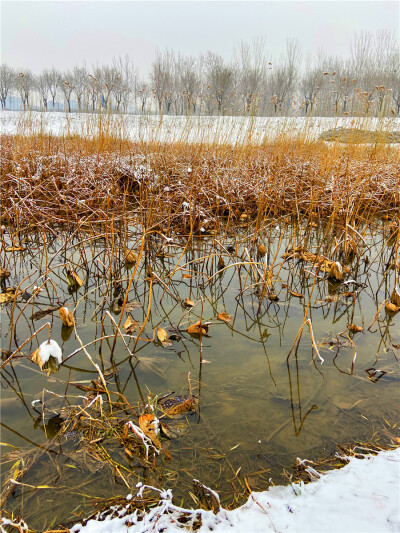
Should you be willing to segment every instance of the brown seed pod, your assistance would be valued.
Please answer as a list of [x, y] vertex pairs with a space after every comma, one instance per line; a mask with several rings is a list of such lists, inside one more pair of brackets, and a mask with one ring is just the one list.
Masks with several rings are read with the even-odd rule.
[[136, 262], [138, 258], [136, 254], [131, 250], [127, 248], [125, 251], [125, 259], [126, 263], [131, 264], [132, 264]]
[[400, 307], [390, 302], [386, 302], [385, 307], [387, 314], [391, 315], [395, 314], [400, 311]]
[[257, 257], [259, 258], [263, 257], [267, 254], [267, 250], [265, 246], [262, 244], [260, 244], [257, 249]]
[[59, 315], [62, 322], [64, 326], [71, 327], [74, 325], [74, 319], [73, 315], [69, 309], [65, 307], [61, 307], [59, 310]]
[[400, 307], [400, 291], [397, 285], [396, 286], [393, 291], [390, 298], [390, 302], [395, 305], [395, 306]]
[[343, 270], [342, 265], [338, 262], [333, 262], [331, 266], [329, 271], [328, 278], [333, 279], [339, 281], [343, 281]]

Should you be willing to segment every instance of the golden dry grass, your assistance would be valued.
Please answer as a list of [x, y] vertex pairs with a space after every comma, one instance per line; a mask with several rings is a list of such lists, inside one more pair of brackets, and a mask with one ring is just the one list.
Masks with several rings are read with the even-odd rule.
[[228, 145], [180, 142], [168, 143], [132, 143], [111, 135], [102, 135], [91, 139], [80, 137], [61, 138], [43, 135], [17, 136], [2, 136], [1, 174], [2, 221], [20, 229], [40, 225], [109, 222], [121, 218], [139, 224], [146, 230], [155, 228], [166, 231], [173, 227], [176, 232], [221, 231], [229, 224], [253, 223], [256, 231], [267, 217], [287, 215], [317, 223], [330, 221], [341, 226], [347, 223], [356, 227], [366, 223], [377, 215], [396, 218], [400, 209], [400, 169], [399, 148], [381, 143], [372, 145], [329, 143], [284, 137], [259, 145], [250, 144], [233, 147]]

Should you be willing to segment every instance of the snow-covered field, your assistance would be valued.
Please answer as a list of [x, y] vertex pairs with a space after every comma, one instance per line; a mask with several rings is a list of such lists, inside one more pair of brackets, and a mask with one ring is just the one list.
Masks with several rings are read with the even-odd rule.
[[400, 131], [400, 119], [353, 118], [349, 117], [331, 118], [280, 117], [276, 118], [264, 117], [227, 117], [205, 116], [200, 117], [170, 116], [158, 117], [160, 116], [88, 114], [49, 112], [30, 112], [0, 111], [1, 133], [13, 134], [18, 133], [50, 133], [61, 136], [76, 134], [87, 136], [97, 135], [100, 131], [135, 141], [180, 141], [211, 142], [235, 144], [251, 141], [257, 143], [279, 136], [292, 136], [303, 135], [309, 139], [316, 139], [321, 132], [337, 127], [360, 127], [374, 130], [378, 127], [386, 131]]
[[[368, 455], [363, 459], [352, 458], [344, 468], [320, 475], [319, 479], [307, 485], [299, 484], [283, 487], [273, 487], [268, 491], [252, 494], [245, 505], [233, 511], [220, 510], [217, 515], [210, 511], [196, 510], [189, 511], [193, 520], [201, 516], [201, 526], [198, 532], [231, 533], [302, 532], [313, 533], [332, 532], [336, 533], [393, 532], [400, 532], [400, 448], [391, 451], [381, 452], [376, 456]], [[143, 516], [136, 514], [124, 515], [127, 511], [123, 509], [116, 511], [118, 516], [100, 521], [91, 520], [84, 527], [77, 525], [70, 531], [74, 533], [172, 533], [188, 531], [187, 526], [177, 521], [182, 512], [189, 512], [172, 504], [170, 491], [162, 491], [160, 504]], [[310, 477], [319, 476], [313, 469], [309, 469]]]

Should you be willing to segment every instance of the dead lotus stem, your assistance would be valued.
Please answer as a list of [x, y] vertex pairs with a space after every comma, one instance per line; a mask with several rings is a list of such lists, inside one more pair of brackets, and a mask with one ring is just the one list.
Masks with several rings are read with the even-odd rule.
[[97, 371], [103, 384], [104, 388], [106, 392], [110, 408], [110, 412], [112, 415], [112, 404], [110, 394], [108, 390], [106, 382], [102, 372], [99, 366], [95, 363], [83, 344], [77, 332], [76, 328], [76, 324], [74, 325], [75, 335], [82, 349], [89, 360], [93, 365]]
[[[135, 352], [137, 344], [139, 340], [139, 338], [145, 327], [149, 318], [151, 310], [152, 290], [153, 282], [153, 278], [150, 278], [149, 295], [148, 309], [147, 312], [145, 319], [140, 330], [139, 331], [132, 351]], [[154, 333], [155, 335], [155, 330]]]
[[288, 361], [290, 356], [297, 341], [301, 335], [304, 327], [307, 323], [309, 330], [312, 343], [312, 344], [316, 352], [321, 363], [321, 365], [324, 361], [320, 354], [317, 346], [315, 341], [312, 326], [311, 319], [306, 319], [308, 320], [305, 320], [300, 328], [297, 333], [293, 343], [286, 360]]
[[48, 329], [48, 338], [50, 341], [51, 335], [51, 326], [49, 322], [48, 322], [43, 325], [37, 330], [20, 346], [1, 364], [0, 369], [1, 370], [21, 349], [29, 342], [41, 331], [45, 328], [47, 327]]
[[[118, 323], [118, 328], [120, 328], [123, 317], [124, 310], [127, 302], [130, 288], [133, 282], [134, 277], [137, 271], [143, 254], [145, 239], [145, 233], [142, 237], [142, 241], [137, 260], [133, 273], [130, 277], [123, 302], [121, 308], [120, 315]], [[114, 337], [113, 346], [112, 344], [111, 353], [113, 353], [115, 348], [117, 337], [117, 330]], [[137, 339], [133, 351], [134, 353], [137, 341]], [[139, 333], [138, 337], [141, 335]]]
[[115, 326], [117, 331], [123, 342], [125, 347], [128, 352], [130, 356], [134, 356], [139, 362], [140, 360], [135, 354], [131, 352], [127, 344], [121, 331], [116, 322], [112, 316], [109, 311], [106, 311], [105, 315], [103, 318], [103, 320], [101, 322], [103, 323], [105, 316], [107, 316], [108, 316]]

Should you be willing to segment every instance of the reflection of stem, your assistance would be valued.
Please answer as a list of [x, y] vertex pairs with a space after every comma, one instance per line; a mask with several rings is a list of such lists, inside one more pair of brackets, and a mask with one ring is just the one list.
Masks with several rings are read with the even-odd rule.
[[[150, 279], [149, 296], [148, 310], [145, 319], [139, 332], [138, 333], [132, 352], [134, 353], [136, 349], [137, 344], [139, 340], [139, 338], [145, 327], [150, 315], [151, 309], [152, 294], [153, 278], [151, 277]], [[121, 316], [123, 311], [121, 309]], [[117, 333], [116, 331], [116, 335], [117, 337]]]

